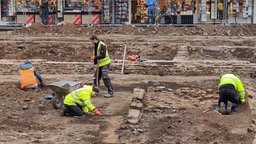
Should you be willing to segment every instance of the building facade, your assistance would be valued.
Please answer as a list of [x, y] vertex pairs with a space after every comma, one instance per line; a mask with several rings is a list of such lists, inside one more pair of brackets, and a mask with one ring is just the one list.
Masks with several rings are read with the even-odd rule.
[[[78, 24], [146, 24], [147, 10], [146, 5], [145, 7], [146, 0], [48, 0], [50, 14], [49, 19], [52, 25], [62, 21], [69, 23]], [[256, 24], [256, 9], [255, 11], [256, 0], [158, 0], [158, 4], [157, 8], [159, 12], [164, 8], [166, 8], [166, 15], [167, 15], [173, 18], [172, 24], [199, 24], [203, 23], [222, 24], [244, 23], [249, 24]], [[40, 6], [44, 0], [1, 0], [0, 14], [0, 21], [4, 22], [21, 23], [26, 24], [30, 23], [40, 22]]]

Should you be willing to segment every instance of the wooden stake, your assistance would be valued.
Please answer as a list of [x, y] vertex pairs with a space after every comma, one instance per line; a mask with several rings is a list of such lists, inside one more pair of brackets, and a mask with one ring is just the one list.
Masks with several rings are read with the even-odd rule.
[[99, 65], [97, 63], [96, 74], [96, 86], [99, 87]]
[[126, 54], [126, 43], [125, 45], [123, 58], [122, 69], [121, 73], [124, 74], [124, 66]]

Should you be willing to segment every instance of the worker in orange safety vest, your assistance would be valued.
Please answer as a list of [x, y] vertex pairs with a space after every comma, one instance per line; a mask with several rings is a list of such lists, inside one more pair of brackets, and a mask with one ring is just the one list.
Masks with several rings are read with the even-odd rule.
[[33, 89], [34, 90], [38, 90], [39, 85], [41, 84], [41, 86], [45, 86], [45, 84], [43, 82], [42, 78], [40, 74], [34, 66], [33, 66], [31, 61], [30, 60], [26, 60], [24, 64], [19, 67], [20, 83], [20, 88], [23, 90]]

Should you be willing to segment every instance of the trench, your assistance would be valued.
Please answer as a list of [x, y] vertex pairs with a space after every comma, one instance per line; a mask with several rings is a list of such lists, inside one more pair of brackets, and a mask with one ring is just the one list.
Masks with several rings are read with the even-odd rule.
[[[229, 143], [244, 142], [247, 136], [247, 142], [250, 143], [253, 134], [247, 131], [248, 128], [252, 119], [251, 109], [249, 103], [254, 100], [249, 97], [247, 103], [239, 107], [239, 111], [230, 115], [222, 115], [214, 111], [217, 105], [219, 96], [217, 92], [218, 78], [214, 79], [210, 82], [205, 79], [200, 79], [194, 78], [194, 80], [189, 81], [182, 79], [175, 81], [168, 82], [164, 81], [150, 81], [146, 84], [133, 84], [134, 88], [144, 89], [146, 93], [143, 100], [143, 107], [141, 117], [138, 123], [134, 124], [131, 124], [124, 120], [117, 132], [119, 135], [119, 142], [124, 143], [158, 143], [163, 144], [171, 141], [177, 143], [204, 143], [208, 142], [213, 143], [220, 142]], [[254, 86], [252, 86], [247, 82], [251, 80], [244, 80], [246, 89], [253, 89]], [[237, 121], [231, 121], [228, 119], [237, 119]], [[224, 137], [232, 137], [232, 139], [227, 139]], [[250, 95], [256, 93], [250, 91]], [[239, 121], [239, 125], [235, 124]], [[242, 139], [238, 138], [240, 137], [245, 137]]]

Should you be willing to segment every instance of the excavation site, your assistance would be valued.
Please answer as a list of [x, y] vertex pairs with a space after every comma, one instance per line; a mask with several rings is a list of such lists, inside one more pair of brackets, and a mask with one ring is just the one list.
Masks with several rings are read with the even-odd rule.
[[[30, 27], [4, 31], [0, 31], [0, 106], [0, 131], [0, 143], [9, 144], [33, 144], [37, 143], [46, 144], [167, 144], [256, 144], [255, 136], [256, 128], [255, 102], [256, 94], [255, 84], [256, 72], [256, 25], [223, 26], [219, 25], [200, 25], [192, 27], [157, 27], [153, 26], [147, 27], [138, 27], [125, 25], [118, 27], [87, 27], [68, 24], [56, 26], [46, 26], [36, 23]], [[96, 67], [90, 58], [94, 53], [94, 47], [89, 38], [94, 34], [106, 44], [111, 62], [109, 73], [114, 92], [113, 97], [105, 98], [104, 96], [108, 91], [101, 79], [99, 85], [100, 92], [98, 96], [92, 97], [92, 102], [103, 115], [99, 116], [92, 111], [86, 113], [82, 119], [69, 116], [61, 116], [61, 108], [53, 107], [53, 99], [46, 96], [54, 96], [57, 92], [49, 86], [53, 83], [62, 81], [79, 82], [84, 82], [89, 85], [93, 85], [93, 79]], [[246, 94], [245, 98], [246, 102], [238, 106], [238, 111], [224, 116], [216, 110], [219, 98], [219, 92], [218, 88], [220, 77], [224, 74], [232, 74], [237, 75], [243, 83]], [[20, 89], [19, 67], [29, 59], [41, 75], [43, 80], [46, 85], [38, 90], [25, 91]], [[126, 59], [135, 55], [141, 56], [138, 60]]]

